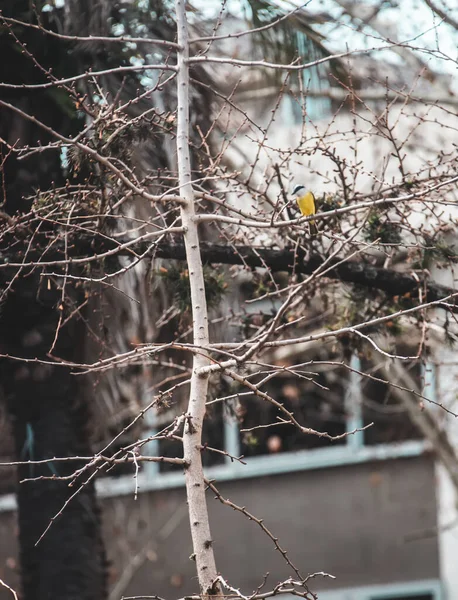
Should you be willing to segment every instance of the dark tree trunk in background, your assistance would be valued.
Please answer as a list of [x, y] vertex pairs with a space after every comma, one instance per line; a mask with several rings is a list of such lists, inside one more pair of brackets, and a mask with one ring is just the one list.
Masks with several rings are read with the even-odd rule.
[[[64, 510], [38, 545], [35, 544], [50, 522], [51, 518], [59, 512], [78, 485], [68, 488], [68, 481], [33, 481], [19, 484], [18, 491], [20, 557], [24, 600], [100, 600], [106, 597], [106, 567], [100, 529], [100, 515], [97, 507], [93, 482], [86, 485]], [[12, 417], [17, 460], [40, 460], [54, 457], [87, 456], [91, 454], [88, 431], [89, 416], [88, 403], [93, 400], [81, 377], [75, 376], [69, 368], [5, 360], [1, 369], [1, 380], [9, 411]], [[61, 291], [38, 283], [39, 273], [18, 282], [3, 309], [1, 319], [1, 340], [3, 348], [13, 355], [46, 359], [53, 340], [58, 321], [57, 306]], [[85, 334], [83, 321], [71, 321], [61, 332], [55, 351], [58, 356], [72, 361], [81, 360]], [[56, 462], [45, 465], [22, 465], [18, 471], [19, 480], [41, 476], [66, 476], [83, 465], [73, 461], [68, 463]]]
[[[106, 596], [106, 566], [101, 534], [101, 523], [93, 483], [88, 484], [60, 515], [37, 547], [36, 542], [51, 520], [78, 486], [69, 488], [67, 481], [35, 481], [18, 485], [20, 557], [23, 590], [21, 600], [103, 600]], [[75, 377], [68, 368], [3, 359], [0, 363], [0, 382], [13, 424], [17, 460], [35, 460], [92, 454], [89, 439], [90, 407], [96, 400], [91, 389], [81, 377]], [[0, 310], [0, 353], [51, 361], [48, 354], [52, 345], [58, 323], [61, 291], [37, 270], [23, 273], [14, 282]], [[63, 182], [59, 151], [36, 154], [21, 162], [12, 154], [6, 161], [2, 179], [1, 208], [13, 216], [30, 209], [30, 201], [25, 197]], [[38, 92], [1, 88], [0, 97], [64, 134], [75, 131], [78, 125], [72, 113], [73, 108], [58, 89]], [[4, 29], [0, 29], [0, 81], [14, 83], [32, 83], [44, 80], [44, 76]], [[52, 69], [56, 76], [75, 73], [75, 67], [61, 42], [32, 30], [18, 28], [18, 35], [41, 64]], [[36, 125], [2, 109], [0, 136], [10, 144], [46, 145], [51, 137]], [[61, 330], [53, 355], [72, 361], [84, 359], [85, 325], [82, 315], [78, 320], [73, 318]], [[55, 474], [61, 476], [72, 473], [80, 463], [56, 463], [49, 466], [21, 466], [18, 471], [19, 479]], [[26, 20], [34, 20], [29, 0], [2, 0], [0, 6], [4, 15]], [[0, 295], [13, 273], [0, 273]], [[71, 288], [71, 282], [67, 290], [75, 302], [82, 292]], [[1, 155], [6, 156], [7, 148], [2, 144]]]

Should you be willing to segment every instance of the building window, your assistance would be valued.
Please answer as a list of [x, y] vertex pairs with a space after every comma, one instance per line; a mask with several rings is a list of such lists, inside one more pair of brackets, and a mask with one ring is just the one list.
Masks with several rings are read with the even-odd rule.
[[[372, 430], [360, 431], [336, 441], [297, 432], [293, 426], [275, 424], [276, 414], [269, 403], [253, 401], [253, 397], [210, 404], [203, 436], [203, 462], [209, 476], [213, 475], [220, 481], [347, 465], [390, 458], [418, 456], [425, 451], [425, 443], [402, 408], [399, 399], [386, 384], [376, 384], [360, 374], [364, 371], [385, 380], [380, 364], [369, 364], [355, 355], [351, 358], [350, 369], [339, 365], [340, 358], [329, 353], [324, 355], [324, 345], [314, 357], [318, 362], [308, 367], [314, 374], [314, 383], [304, 372], [302, 377], [289, 379], [286, 375], [275, 378], [265, 390], [284, 404], [306, 426], [335, 435], [360, 429], [369, 422], [375, 422]], [[138, 478], [139, 488], [144, 491], [183, 486], [184, 482], [182, 466], [168, 463], [148, 462], [142, 464]], [[135, 484], [132, 477], [132, 468], [130, 464], [121, 470], [116, 467], [96, 482], [101, 496], [130, 494]], [[410, 379], [404, 387], [412, 389], [412, 378], [425, 396], [434, 399], [435, 367], [416, 364], [401, 366]], [[142, 451], [151, 456], [182, 457], [181, 441], [153, 440]], [[166, 424], [161, 419], [161, 427], [156, 423], [154, 413], [145, 415], [148, 427], [141, 437], [152, 435]], [[4, 496], [2, 506], [9, 509], [14, 505], [14, 499]], [[243, 391], [232, 390], [218, 395], [235, 397]], [[243, 464], [233, 458], [244, 455]], [[256, 429], [259, 424], [273, 426]], [[369, 595], [363, 600], [374, 600]]]
[[[423, 367], [419, 360], [409, 361], [403, 361], [402, 366], [397, 365], [398, 369], [390, 369], [390, 365], [386, 359], [377, 363], [372, 362], [365, 359], [360, 359], [361, 370], [376, 379], [363, 378], [361, 382], [362, 404], [362, 418], [364, 426], [373, 422], [374, 426], [364, 431], [364, 445], [374, 445], [384, 443], [391, 443], [422, 439], [421, 434], [409, 418], [402, 401], [402, 395], [407, 392], [381, 381], [386, 380], [405, 388], [412, 387], [406, 384], [405, 377], [414, 382], [416, 389], [422, 389]], [[407, 356], [409, 349], [404, 349]], [[400, 348], [399, 354], [404, 354]]]
[[[348, 385], [348, 370], [341, 366], [327, 366], [310, 367], [314, 373], [312, 377], [305, 371], [301, 377], [292, 377], [288, 374], [281, 374], [266, 385], [263, 390], [284, 406], [302, 424], [319, 431], [325, 431], [334, 436], [343, 435], [346, 430], [346, 418], [344, 401], [345, 391]], [[279, 423], [279, 418], [284, 417], [275, 406], [255, 397], [240, 401], [239, 413], [241, 433], [240, 438], [241, 453], [247, 457], [283, 452], [291, 452], [326, 447], [333, 443], [329, 439], [301, 433], [296, 427]], [[334, 444], [345, 444], [345, 438], [343, 438]]]
[[[335, 436], [361, 429], [373, 422], [371, 427], [334, 441], [324, 437], [305, 435], [292, 425], [281, 423], [281, 419], [288, 419], [274, 405], [254, 396], [245, 397], [240, 387], [241, 398], [232, 412], [238, 416], [232, 421], [237, 430], [236, 441], [231, 450], [248, 458], [282, 453], [343, 447], [358, 448], [421, 441], [422, 435], [410, 419], [402, 401], [402, 393], [408, 393], [385, 382], [389, 381], [403, 388], [420, 390], [424, 388], [425, 367], [417, 360], [401, 364], [397, 375], [385, 371], [390, 368], [390, 364], [353, 356], [349, 369], [342, 365], [342, 357], [328, 352], [324, 346], [313, 358], [317, 361], [293, 376], [286, 371], [269, 381], [262, 389], [279, 402], [304, 426]], [[408, 379], [408, 385], [402, 378], [403, 373]]]

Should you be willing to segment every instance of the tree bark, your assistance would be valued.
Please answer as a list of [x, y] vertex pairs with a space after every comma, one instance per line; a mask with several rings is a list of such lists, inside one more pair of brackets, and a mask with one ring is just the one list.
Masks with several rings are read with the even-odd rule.
[[208, 314], [205, 292], [205, 286], [198, 231], [198, 225], [195, 218], [194, 195], [191, 180], [191, 169], [189, 129], [189, 68], [187, 63], [189, 52], [185, 0], [175, 0], [179, 49], [177, 57], [177, 152], [180, 194], [185, 202], [181, 206], [181, 217], [184, 230], [184, 241], [190, 286], [193, 326], [193, 343], [204, 350], [194, 354], [190, 387], [190, 393], [183, 438], [184, 459], [189, 463], [185, 475], [189, 515], [194, 554], [201, 591], [204, 596], [216, 594], [218, 589], [216, 581], [217, 574], [210, 530], [201, 453], [203, 421], [205, 417], [209, 375], [199, 375], [199, 370], [211, 363], [204, 349], [209, 345]]
[[[23, 591], [21, 600], [103, 600], [106, 596], [106, 566], [101, 534], [101, 524], [93, 484], [88, 484], [54, 523], [37, 547], [35, 543], [75, 489], [68, 487], [68, 481], [35, 481], [18, 485], [17, 494], [19, 525], [20, 559]], [[17, 460], [35, 460], [91, 454], [88, 426], [90, 422], [89, 407], [94, 400], [91, 390], [68, 369], [35, 363], [27, 365], [4, 358], [0, 362], [0, 380], [13, 426]], [[0, 308], [0, 353], [48, 360], [59, 320], [62, 291], [52, 281], [40, 279], [40, 269], [6, 271], [2, 285], [14, 281]], [[5, 197], [4, 211], [14, 216], [29, 211], [31, 202], [26, 196], [33, 196], [37, 189], [46, 189], [64, 182], [58, 149], [18, 161], [14, 154], [8, 156], [2, 172], [2, 202]], [[57, 130], [66, 133], [75, 128], [76, 119], [60, 106], [58, 94], [24, 90], [2, 90], [0, 98], [11, 103]], [[14, 39], [4, 31], [0, 37], [1, 62], [0, 80], [13, 83], [32, 83], [44, 77]], [[72, 60], [65, 53], [61, 43], [35, 30], [20, 27], [17, 33], [38, 62], [58, 76], [63, 68], [72, 69]], [[35, 146], [53, 141], [49, 135], [32, 123], [12, 114], [0, 121], [0, 136], [10, 144]], [[85, 321], [72, 319], [60, 332], [53, 355], [74, 360], [82, 360], [85, 346]], [[25, 465], [18, 468], [18, 480], [41, 476], [68, 475], [81, 465], [72, 462], [38, 466]], [[29, 0], [16, 0], [3, 6], [4, 15], [22, 19], [35, 18]], [[10, 249], [17, 261], [23, 260], [24, 245], [13, 243]], [[82, 289], [73, 289], [70, 283], [67, 292], [75, 301], [82, 296]], [[8, 155], [8, 148], [1, 143], [2, 158]], [[27, 231], [29, 242], [32, 234], [37, 238], [37, 231]], [[38, 244], [32, 256], [37, 259], [40, 249]]]
[[[17, 493], [19, 524], [20, 557], [24, 600], [47, 600], [54, 597], [63, 600], [100, 600], [106, 597], [106, 565], [101, 535], [100, 516], [96, 501], [94, 483], [87, 484], [53, 524], [40, 543], [36, 543], [52, 519], [63, 507], [66, 501], [79, 485], [68, 488], [68, 480], [20, 482]], [[12, 417], [17, 460], [42, 460], [55, 457], [84, 456], [90, 455], [89, 430], [90, 416], [88, 407], [91, 393], [82, 378], [76, 378], [69, 369], [40, 364], [29, 364], [3, 359], [0, 367], [1, 379], [9, 413]], [[48, 353], [53, 341], [59, 318], [60, 289], [40, 284], [39, 272], [18, 281], [3, 308], [0, 319], [1, 350], [19, 356], [50, 360]], [[83, 360], [85, 324], [80, 320], [70, 322], [62, 329], [53, 353], [69, 360]], [[67, 476], [83, 465], [73, 461], [69, 463], [50, 463], [43, 465], [21, 465], [18, 470], [18, 480], [43, 476]]]

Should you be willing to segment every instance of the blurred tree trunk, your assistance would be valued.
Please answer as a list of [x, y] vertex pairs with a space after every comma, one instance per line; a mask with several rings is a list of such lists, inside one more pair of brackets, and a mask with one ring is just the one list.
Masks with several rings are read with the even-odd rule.
[[[19, 533], [23, 596], [24, 600], [43, 600], [53, 598], [72, 600], [100, 600], [106, 596], [106, 568], [101, 533], [101, 524], [93, 482], [87, 484], [63, 511], [37, 546], [36, 543], [51, 521], [89, 473], [70, 489], [67, 481], [33, 481], [19, 484], [17, 494], [19, 514]], [[54, 457], [87, 456], [92, 453], [89, 441], [89, 416], [88, 403], [95, 400], [81, 377], [77, 377], [66, 367], [4, 360], [2, 365], [1, 378], [8, 409], [12, 418], [17, 460], [42, 460]], [[40, 277], [37, 273], [18, 282], [4, 307], [1, 319], [1, 334], [3, 350], [14, 355], [49, 360], [47, 354], [52, 344], [58, 321], [57, 307], [61, 291], [53, 287], [50, 291], [39, 281]], [[61, 331], [55, 353], [69, 361], [81, 361], [85, 332], [84, 322], [71, 320]], [[44, 465], [21, 465], [18, 470], [18, 479], [69, 475], [83, 465], [76, 461], [48, 463]]]
[[[55, 457], [90, 455], [89, 406], [94, 403], [93, 390], [67, 368], [53, 365], [48, 355], [53, 343], [59, 318], [61, 291], [37, 269], [33, 272], [23, 272], [14, 282], [0, 309], [0, 353], [45, 360], [48, 364], [28, 363], [5, 359], [0, 363], [0, 379], [13, 427], [17, 460], [39, 460]], [[60, 511], [77, 486], [69, 488], [68, 481], [33, 481], [18, 485], [17, 494], [19, 517], [20, 559], [24, 600], [102, 600], [106, 595], [106, 563], [101, 534], [101, 524], [93, 482], [87, 484], [59, 516], [37, 547], [36, 542], [49, 524], [52, 517]], [[37, 153], [22, 161], [11, 155], [6, 160], [3, 172], [2, 209], [12, 216], [29, 211], [31, 197], [37, 189], [46, 190], [63, 181], [59, 151], [51, 152]], [[58, 91], [9, 90], [2, 88], [0, 92], [2, 98], [62, 133], [74, 131], [77, 124], [71, 105], [63, 106]], [[45, 77], [4, 29], [0, 33], [0, 80], [12, 83], [33, 83]], [[22, 28], [20, 34], [28, 49], [45, 68], [53, 67], [53, 74], [74, 73], [74, 66], [59, 42], [36, 31]], [[0, 127], [0, 136], [10, 144], [28, 145], [47, 144], [52, 138], [32, 122], [3, 111]], [[73, 319], [61, 329], [53, 354], [70, 361], [83, 360], [85, 343], [85, 314]], [[42, 465], [25, 465], [18, 468], [18, 480], [41, 476], [66, 476], [82, 465], [72, 461]], [[28, 0], [2, 1], [3, 14], [23, 20], [35, 20]], [[77, 302], [83, 292], [69, 287], [71, 297]], [[8, 149], [2, 144], [2, 157], [6, 156]], [[33, 250], [35, 256], [39, 255], [40, 247]], [[18, 249], [23, 250], [25, 245], [19, 242]]]

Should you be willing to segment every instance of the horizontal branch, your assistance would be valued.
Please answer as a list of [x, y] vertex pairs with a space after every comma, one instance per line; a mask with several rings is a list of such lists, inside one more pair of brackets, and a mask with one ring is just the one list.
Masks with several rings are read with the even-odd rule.
[[[0, 251], [0, 288], [7, 284], [16, 269], [60, 267], [70, 263], [74, 266], [95, 262], [103, 258], [125, 255], [147, 258], [152, 256], [165, 259], [186, 260], [184, 243], [162, 241], [155, 243], [150, 237], [158, 236], [160, 232], [153, 232], [147, 235], [148, 239], [123, 241], [97, 235], [87, 235], [79, 233], [68, 246], [66, 255], [59, 243], [55, 244], [52, 256], [47, 255], [47, 261], [36, 254], [29, 261], [25, 260], [17, 247]], [[384, 292], [391, 297], [411, 295], [414, 300], [422, 291], [422, 302], [439, 302], [448, 296], [453, 298], [442, 305], [436, 304], [443, 308], [454, 309], [458, 304], [455, 296], [458, 290], [437, 283], [428, 279], [426, 272], [403, 272], [376, 266], [361, 260], [346, 260], [338, 256], [326, 261], [327, 278], [358, 285]], [[289, 248], [279, 249], [238, 245], [231, 246], [201, 241], [200, 248], [203, 262], [213, 264], [239, 265], [251, 268], [266, 268], [273, 272], [284, 272], [310, 275], [323, 266], [325, 259], [317, 253], [306, 252], [300, 248]], [[172, 228], [162, 234], [169, 234], [182, 228]]]
[[[351, 283], [382, 291], [391, 296], [398, 296], [417, 293], [419, 289], [423, 289], [425, 302], [437, 301], [456, 293], [455, 289], [413, 275], [375, 266], [364, 262], [351, 261], [343, 262], [341, 258], [337, 258], [330, 262], [336, 265], [326, 276], [347, 283]], [[268, 248], [254, 248], [250, 246], [229, 246], [202, 242], [201, 247], [202, 260], [208, 263], [219, 264], [246, 265], [250, 267], [267, 267], [273, 272], [293, 272], [312, 275], [323, 263], [324, 259], [317, 254], [307, 255], [299, 249], [287, 248], [279, 250]], [[162, 243], [155, 247], [155, 256], [162, 258], [185, 260], [184, 245], [177, 243], [170, 244]]]
[[61, 40], [81, 43], [82, 42], [113, 43], [130, 43], [163, 46], [177, 49], [180, 47], [177, 43], [165, 40], [138, 37], [122, 36], [99, 36], [91, 35], [87, 36], [67, 35], [56, 32], [45, 28], [41, 25], [30, 23], [13, 18], [4, 16], [0, 9], [0, 20], [4, 22], [39, 31], [44, 34]]
[[4, 82], [0, 82], [0, 88], [13, 89], [31, 89], [35, 90], [40, 89], [46, 89], [75, 83], [80, 80], [123, 73], [138, 73], [150, 70], [171, 71], [176, 71], [176, 67], [172, 65], [162, 64], [149, 64], [145, 65], [135, 65], [115, 67], [107, 69], [96, 71], [89, 70], [84, 73], [62, 79], [54, 79], [48, 82], [33, 84], [15, 84]]
[[201, 56], [193, 56], [188, 59], [188, 64], [205, 63], [211, 63], [228, 64], [232, 66], [251, 67], [258, 67], [288, 71], [300, 71], [339, 59], [359, 54], [370, 54], [373, 52], [391, 49], [398, 46], [402, 46], [403, 42], [389, 43], [367, 48], [363, 48], [351, 50], [344, 52], [329, 55], [319, 59], [307, 63], [301, 64], [294, 62], [288, 64], [274, 63], [268, 62], [264, 60], [246, 60], [228, 57], [221, 57], [209, 55]]

